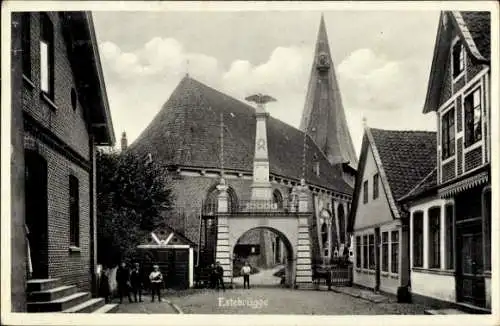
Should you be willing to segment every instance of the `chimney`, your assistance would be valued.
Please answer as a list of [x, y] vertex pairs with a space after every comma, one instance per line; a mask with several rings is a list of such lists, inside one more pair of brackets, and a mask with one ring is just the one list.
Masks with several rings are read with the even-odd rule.
[[128, 145], [126, 134], [126, 132], [124, 132], [122, 133], [121, 144], [121, 151], [125, 151], [127, 149]]

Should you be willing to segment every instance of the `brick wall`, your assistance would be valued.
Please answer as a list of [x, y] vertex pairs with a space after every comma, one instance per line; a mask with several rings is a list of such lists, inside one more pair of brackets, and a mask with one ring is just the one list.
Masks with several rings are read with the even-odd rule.
[[[49, 277], [60, 278], [64, 284], [76, 284], [81, 290], [90, 291], [91, 274], [90, 269], [90, 205], [89, 172], [69, 160], [59, 152], [44, 144], [38, 135], [24, 133], [36, 139], [37, 151], [47, 160], [48, 176], [48, 231], [49, 243], [48, 247], [49, 271]], [[25, 81], [22, 91], [22, 108], [53, 135], [63, 141], [65, 145], [77, 152], [86, 160], [90, 158], [89, 136], [83, 110], [78, 100], [75, 110], [71, 104], [71, 89], [75, 87], [75, 81], [67, 54], [66, 45], [63, 40], [60, 17], [56, 12], [48, 13], [54, 27], [54, 99], [55, 109], [41, 97], [40, 84], [40, 48], [39, 44], [40, 36], [40, 13], [31, 13], [31, 81], [33, 85]], [[80, 252], [69, 253], [69, 175], [73, 175], [79, 179], [80, 229]]]
[[455, 177], [455, 160], [450, 160], [452, 161], [448, 162], [442, 166], [442, 183], [446, 182], [446, 181], [450, 180]]
[[[47, 189], [48, 211], [48, 246], [49, 278], [61, 278], [63, 284], [75, 284], [82, 290], [90, 291], [90, 219], [89, 202], [90, 198], [89, 183], [89, 173], [40, 141], [37, 141], [36, 151], [47, 160]], [[79, 181], [79, 206], [80, 252], [70, 253], [69, 230], [69, 175], [77, 177]], [[26, 134], [33, 137], [34, 135]]]
[[443, 81], [443, 83], [439, 105], [440, 106], [446, 102], [452, 95], [451, 84], [451, 74], [449, 60], [447, 60], [445, 68], [445, 75]]
[[54, 26], [54, 102], [57, 107], [54, 111], [49, 105], [40, 95], [40, 47], [39, 43], [40, 37], [40, 13], [31, 13], [31, 80], [34, 87], [25, 85], [23, 92], [23, 109], [31, 114], [35, 119], [61, 139], [86, 159], [90, 157], [89, 146], [89, 136], [84, 117], [84, 112], [78, 100], [76, 110], [73, 110], [71, 103], [71, 89], [75, 87], [75, 82], [69, 60], [61, 29], [61, 22], [57, 13], [51, 12], [49, 14]]
[[464, 161], [465, 161], [465, 171], [468, 171], [482, 165], [482, 147], [480, 146], [466, 153]]

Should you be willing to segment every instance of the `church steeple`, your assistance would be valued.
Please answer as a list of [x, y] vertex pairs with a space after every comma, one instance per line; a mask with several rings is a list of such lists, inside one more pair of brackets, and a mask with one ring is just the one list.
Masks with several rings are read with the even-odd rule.
[[357, 168], [357, 158], [347, 124], [338, 84], [332, 59], [323, 15], [322, 14], [319, 28], [312, 67], [309, 82], [305, 104], [301, 121], [300, 129], [305, 132], [312, 138], [327, 157], [331, 164], [344, 163], [349, 162], [350, 167]]

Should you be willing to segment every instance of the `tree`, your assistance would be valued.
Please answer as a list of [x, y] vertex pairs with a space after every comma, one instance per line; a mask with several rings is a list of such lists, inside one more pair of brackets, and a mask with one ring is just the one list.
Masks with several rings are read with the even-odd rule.
[[132, 259], [135, 249], [145, 235], [164, 223], [164, 216], [171, 210], [172, 194], [169, 184], [169, 175], [166, 169], [156, 163], [129, 152], [122, 154], [114, 152], [106, 153], [100, 150], [96, 157], [97, 174], [96, 178], [97, 194], [97, 248], [98, 262], [106, 266], [114, 266], [122, 260]]

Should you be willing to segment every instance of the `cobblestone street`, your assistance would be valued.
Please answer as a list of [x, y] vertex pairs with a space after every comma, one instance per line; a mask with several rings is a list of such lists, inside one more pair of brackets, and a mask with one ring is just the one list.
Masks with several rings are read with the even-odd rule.
[[165, 295], [165, 301], [161, 303], [151, 303], [148, 295], [144, 303], [123, 304], [118, 308], [118, 313], [176, 313], [174, 305], [181, 309], [184, 314], [293, 314], [316, 315], [351, 315], [355, 314], [362, 315], [389, 314], [424, 314], [424, 307], [416, 304], [400, 304], [392, 302], [382, 303], [375, 303], [345, 294], [331, 291], [297, 290], [278, 288], [255, 288], [250, 290], [238, 289], [217, 292], [213, 290], [191, 290], [187, 292], [170, 293]]

